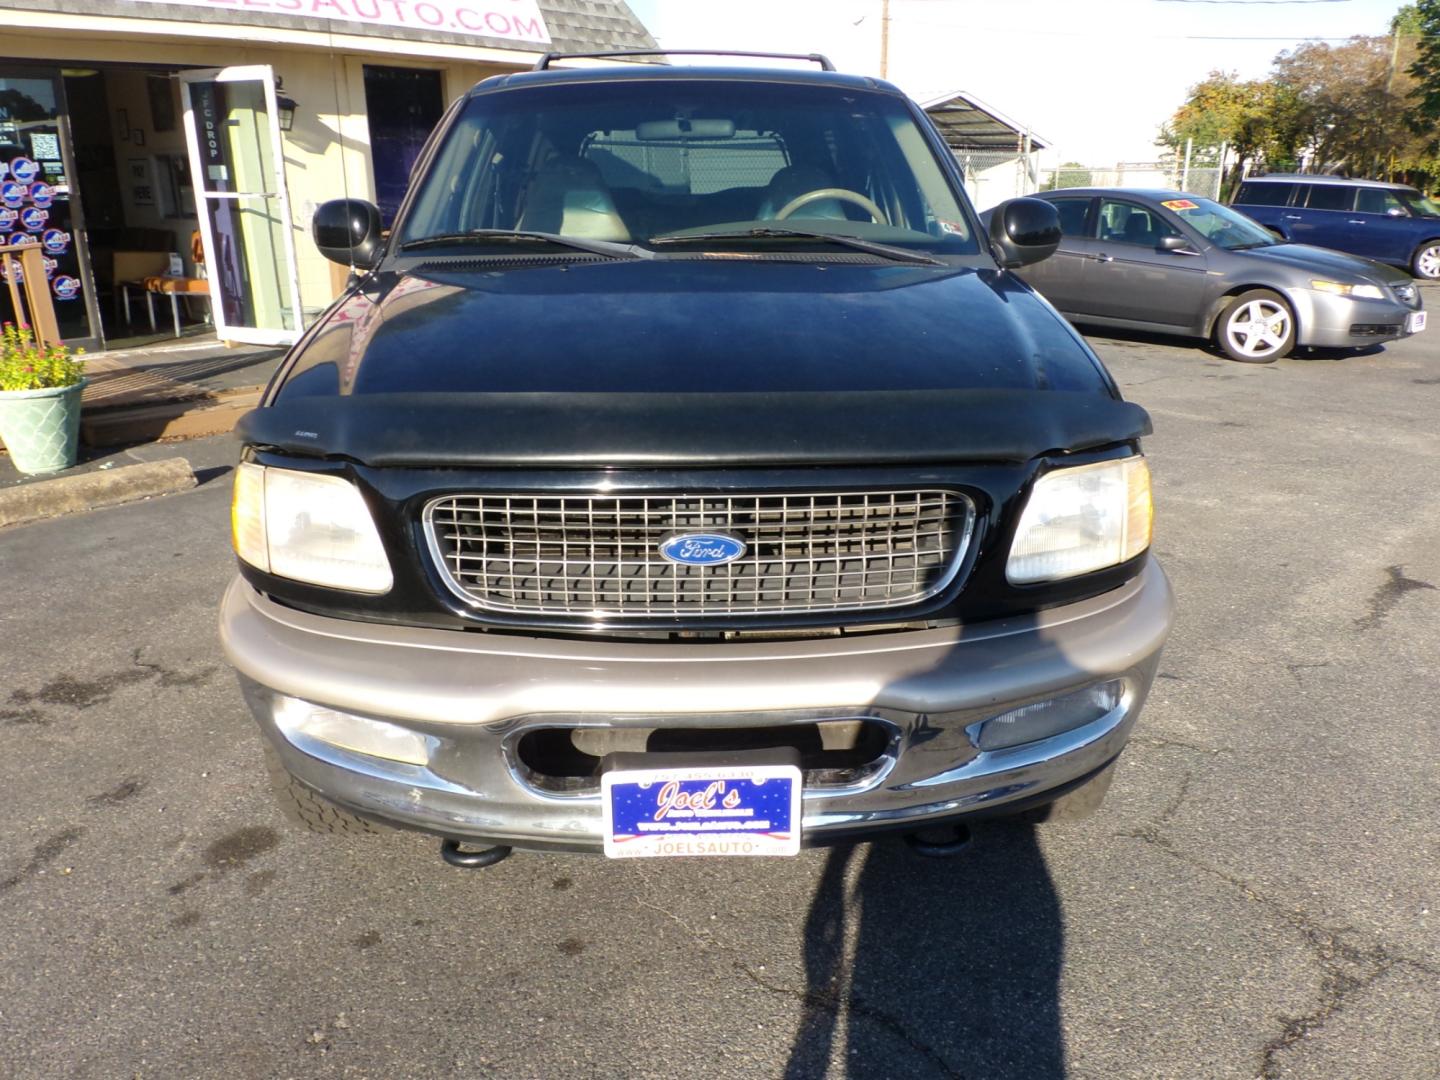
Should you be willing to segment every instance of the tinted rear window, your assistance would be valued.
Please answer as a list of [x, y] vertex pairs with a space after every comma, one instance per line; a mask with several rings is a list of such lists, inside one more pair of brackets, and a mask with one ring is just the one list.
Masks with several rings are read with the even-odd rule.
[[1053, 202], [1058, 212], [1063, 236], [1070, 237], [1083, 237], [1085, 233], [1085, 223], [1090, 202], [1089, 198], [1072, 198], [1070, 199], [1058, 199]]
[[1242, 185], [1235, 200], [1236, 204], [1275, 206], [1288, 205], [1291, 192], [1294, 188], [1294, 184], [1246, 182]]
[[1309, 197], [1306, 206], [1311, 209], [1330, 210], [1348, 210], [1353, 207], [1354, 189], [1346, 186], [1330, 184], [1309, 185]]
[[1404, 215], [1406, 210], [1397, 192], [1378, 188], [1364, 188], [1357, 192], [1357, 209], [1364, 213], [1389, 215], [1393, 212]]

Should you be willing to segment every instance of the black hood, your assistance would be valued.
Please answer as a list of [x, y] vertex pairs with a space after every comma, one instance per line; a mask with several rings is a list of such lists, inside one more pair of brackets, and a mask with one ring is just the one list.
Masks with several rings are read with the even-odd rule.
[[735, 259], [557, 263], [523, 268], [439, 263], [408, 274], [382, 274], [336, 306], [299, 348], [266, 402], [236, 429], [246, 442], [294, 453], [351, 458], [374, 465], [507, 465], [904, 462], [927, 460], [1015, 460], [1131, 440], [1149, 430], [1145, 411], [1120, 400], [1098, 360], [1051, 308], [1007, 274], [986, 270]]
[[1028, 289], [996, 270], [763, 262], [740, 258], [612, 262], [469, 271], [458, 260], [382, 277], [333, 312], [290, 373], [279, 395], [510, 392], [752, 392], [1051, 387], [1106, 391], [1106, 381], [1088, 349]]

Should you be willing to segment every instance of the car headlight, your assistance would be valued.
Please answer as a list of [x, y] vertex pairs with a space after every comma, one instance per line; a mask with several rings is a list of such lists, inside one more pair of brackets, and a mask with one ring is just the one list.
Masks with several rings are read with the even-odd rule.
[[1036, 479], [1022, 514], [1007, 563], [1006, 576], [1011, 583], [1024, 584], [1063, 579], [1122, 563], [1144, 552], [1150, 545], [1153, 513], [1149, 469], [1142, 456], [1054, 470]]
[[1373, 299], [1385, 299], [1385, 295], [1379, 287], [1369, 284], [1355, 284], [1343, 283], [1320, 279], [1313, 279], [1310, 283], [1311, 288], [1317, 291], [1339, 295]]
[[391, 568], [371, 515], [357, 487], [343, 478], [243, 463], [237, 468], [232, 503], [232, 539], [239, 558], [262, 571], [312, 584], [372, 594], [386, 593], [394, 583]]

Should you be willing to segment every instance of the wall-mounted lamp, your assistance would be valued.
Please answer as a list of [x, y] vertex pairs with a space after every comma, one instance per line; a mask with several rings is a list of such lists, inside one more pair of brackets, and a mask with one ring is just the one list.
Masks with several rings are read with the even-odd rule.
[[292, 130], [298, 104], [295, 100], [284, 93], [283, 79], [277, 75], [275, 86], [279, 129], [283, 132], [288, 132]]

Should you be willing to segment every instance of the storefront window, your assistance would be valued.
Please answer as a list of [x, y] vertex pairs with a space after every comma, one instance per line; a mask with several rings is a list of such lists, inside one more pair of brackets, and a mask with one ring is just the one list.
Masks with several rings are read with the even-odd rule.
[[[62, 337], [68, 341], [91, 338], [93, 334], [75, 237], [72, 180], [67, 171], [60, 120], [60, 105], [55, 78], [22, 74], [0, 67], [0, 243], [16, 245], [35, 242], [42, 243], [46, 278]], [[17, 317], [7, 288], [0, 288], [0, 320], [13, 321]], [[19, 275], [18, 260], [10, 260], [11, 273]]]

